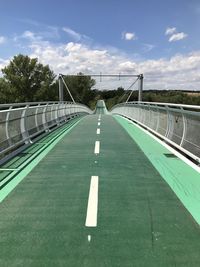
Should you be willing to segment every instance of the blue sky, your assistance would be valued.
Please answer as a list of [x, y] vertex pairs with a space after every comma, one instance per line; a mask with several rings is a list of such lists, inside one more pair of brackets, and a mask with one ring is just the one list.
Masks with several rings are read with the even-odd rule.
[[61, 0], [54, 1], [40, 0], [29, 1], [21, 0], [1, 0], [0, 5], [0, 67], [5, 66], [13, 56], [19, 53], [26, 54], [32, 57], [38, 57], [41, 62], [48, 65], [57, 73], [75, 73], [79, 71], [90, 73], [96, 72], [117, 73], [139, 73], [143, 72], [146, 78], [146, 88], [200, 89], [200, 77], [198, 73], [200, 69], [200, 39], [199, 35], [200, 21], [200, 0], [142, 0], [138, 1], [125, 0], [121, 1], [107, 0], [96, 1], [86, 0], [67, 1]]

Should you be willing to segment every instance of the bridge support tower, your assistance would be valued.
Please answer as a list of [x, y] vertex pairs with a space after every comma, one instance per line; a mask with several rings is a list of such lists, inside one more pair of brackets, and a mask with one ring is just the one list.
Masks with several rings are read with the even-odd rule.
[[138, 88], [139, 86], [138, 91], [138, 101], [141, 102], [142, 100], [143, 85], [143, 77], [144, 79], [143, 74], [141, 74], [137, 77], [139, 78]]

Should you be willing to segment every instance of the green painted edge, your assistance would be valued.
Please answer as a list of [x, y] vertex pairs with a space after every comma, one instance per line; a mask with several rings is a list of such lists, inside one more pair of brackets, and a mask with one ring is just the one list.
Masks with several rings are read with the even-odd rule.
[[124, 118], [115, 114], [114, 117], [117, 121], [127, 132], [131, 137], [138, 145], [156, 169], [168, 184], [180, 200], [185, 207], [190, 213], [198, 224], [200, 225], [200, 174], [194, 169], [185, 162], [179, 158], [168, 158], [163, 154], [171, 154], [173, 153], [163, 145], [155, 140], [154, 138], [147, 134], [145, 132], [142, 128], [135, 125]]
[[[25, 167], [21, 172], [17, 174], [15, 178], [14, 178], [4, 187], [0, 190], [0, 203], [4, 200], [13, 189], [26, 177], [47, 154], [52, 150], [59, 141], [75, 127], [83, 118], [84, 117], [82, 117], [65, 131], [45, 149], [33, 160], [32, 160], [30, 164]], [[15, 173], [17, 173], [17, 171], [12, 172]]]
[[[49, 134], [51, 137], [49, 141], [46, 141], [46, 143], [30, 157], [24, 162], [20, 165], [20, 167], [15, 170], [12, 171], [10, 175], [9, 175], [4, 179], [0, 183], [0, 187], [6, 182], [8, 182], [21, 171], [24, 167], [28, 166], [28, 164], [32, 161], [43, 151], [52, 143], [60, 136], [68, 130], [66, 129], [68, 129], [74, 125], [77, 120], [77, 118], [67, 123], [67, 125], [62, 125], [61, 128], [56, 129], [55, 131], [55, 135], [51, 136], [51, 133], [50, 133], [41, 139], [45, 139], [49, 137]], [[33, 146], [38, 143], [36, 142], [31, 145]], [[54, 133], [53, 131], [52, 133]], [[27, 149], [29, 149], [28, 147]]]

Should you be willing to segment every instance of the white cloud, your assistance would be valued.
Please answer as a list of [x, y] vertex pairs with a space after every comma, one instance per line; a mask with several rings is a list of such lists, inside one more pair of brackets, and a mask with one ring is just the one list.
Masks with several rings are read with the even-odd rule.
[[26, 38], [31, 40], [35, 40], [36, 38], [35, 34], [33, 32], [29, 31], [25, 31], [22, 35], [23, 38]]
[[19, 18], [15, 20], [17, 20], [17, 21], [27, 24], [38, 27], [42, 25], [45, 25], [37, 21], [31, 19], [25, 18]]
[[165, 35], [171, 35], [175, 33], [176, 31], [176, 27], [171, 27], [173, 28], [168, 27], [165, 32]]
[[134, 62], [128, 61], [124, 61], [120, 63], [119, 64], [119, 69], [121, 73], [125, 73], [136, 72], [137, 66], [138, 65]]
[[136, 37], [135, 33], [131, 32], [123, 32], [122, 35], [122, 39], [124, 39], [128, 41], [132, 40], [136, 40], [137, 39], [137, 35]]
[[1, 58], [0, 59], [0, 78], [2, 75], [1, 70], [6, 66], [9, 64], [9, 60], [7, 58], [6, 60]]
[[43, 36], [40, 35], [33, 32], [29, 30], [27, 30], [20, 35], [15, 35], [13, 39], [13, 41], [18, 43], [21, 44], [19, 43], [24, 43], [24, 39], [25, 40], [29, 42], [34, 43], [38, 41], [39, 42], [43, 40]]
[[171, 36], [170, 35], [169, 42], [171, 42], [178, 41], [186, 38], [188, 35], [183, 32], [179, 32], [181, 33], [176, 33]]
[[77, 41], [82, 41], [87, 42], [92, 40], [91, 38], [83, 34], [79, 33], [68, 27], [63, 27], [62, 30], [70, 36], [74, 41], [79, 42]]
[[0, 36], [0, 44], [4, 44], [6, 41], [7, 40], [6, 37], [2, 36]]
[[142, 49], [144, 53], [146, 53], [154, 49], [156, 46], [152, 44], [143, 44], [143, 49]]
[[66, 27], [63, 27], [63, 31], [65, 32], [73, 38], [74, 40], [79, 41], [81, 38], [81, 34], [77, 32], [76, 32], [70, 28]]
[[48, 39], [59, 39], [60, 35], [59, 34], [59, 28], [52, 26], [47, 26], [45, 25], [41, 31], [37, 32], [37, 33], [30, 30], [27, 30], [20, 35], [15, 35], [13, 39], [14, 42], [22, 42], [22, 39], [27, 39], [25, 40], [30, 41], [34, 42], [43, 40]]
[[186, 33], [182, 32], [177, 32], [177, 31], [176, 27], [168, 28], [170, 27], [168, 27], [165, 32], [165, 35], [169, 35], [170, 36], [168, 40], [170, 42], [181, 41], [179, 40], [185, 39], [188, 35]]
[[[102, 73], [106, 74], [110, 73], [123, 74], [123, 73], [134, 74], [144, 73], [145, 81], [143, 86], [147, 89], [162, 89], [166, 88], [179, 89], [200, 89], [200, 51], [196, 51], [189, 54], [182, 54], [176, 55], [168, 59], [163, 58], [152, 60], [136, 60], [117, 49], [106, 47], [95, 47], [78, 42], [61, 43], [57, 44], [43, 39], [36, 34], [30, 31], [27, 31], [20, 35], [24, 37], [18, 40], [19, 41], [23, 42], [25, 38], [31, 52], [30, 57], [37, 57], [42, 64], [49, 64], [56, 74], [60, 73], [67, 74], [75, 74], [81, 71], [82, 72], [87, 74]], [[0, 60], [0, 67], [4, 66], [8, 63], [4, 60]], [[122, 87], [124, 82], [120, 79], [121, 85]]]
[[88, 74], [104, 72], [102, 73], [124, 73], [135, 74], [144, 73], [145, 79], [145, 88], [161, 89], [165, 88], [184, 89], [200, 89], [200, 81], [198, 73], [200, 70], [200, 51], [185, 55], [176, 55], [169, 59], [147, 60], [139, 62], [130, 59], [129, 57], [119, 53], [119, 52], [115, 54], [106, 49], [95, 49], [80, 43], [72, 42], [58, 46], [54, 46], [50, 44], [40, 42], [31, 47], [33, 52], [32, 57], [38, 57], [43, 64], [49, 64], [56, 73], [71, 74], [75, 74], [81, 71]]

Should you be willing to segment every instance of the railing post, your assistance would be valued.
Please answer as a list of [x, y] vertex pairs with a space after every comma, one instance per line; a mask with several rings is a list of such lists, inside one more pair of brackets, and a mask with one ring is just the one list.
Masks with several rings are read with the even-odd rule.
[[26, 128], [26, 122], [27, 118], [26, 113], [29, 107], [29, 105], [25, 105], [27, 106], [23, 109], [21, 116], [20, 123], [20, 127], [22, 139], [25, 143], [26, 144], [31, 143], [31, 142], [28, 131]]
[[12, 105], [11, 107], [10, 105], [9, 110], [6, 115], [6, 119], [5, 128], [6, 137], [8, 141], [9, 146], [11, 146], [12, 142], [11, 142], [9, 130], [8, 126], [9, 122], [10, 112], [12, 109]]
[[168, 137], [170, 130], [170, 118], [169, 107], [167, 105], [165, 106], [166, 110], [167, 124], [166, 126], [165, 137]]
[[47, 118], [46, 120], [46, 115], [48, 104], [48, 103], [43, 107], [42, 120], [43, 127], [46, 133], [47, 132], [49, 131], [48, 127]]
[[39, 132], [39, 128], [38, 119], [38, 111], [40, 107], [40, 105], [39, 103], [35, 110], [35, 125], [37, 129], [38, 133]]
[[187, 120], [184, 114], [184, 110], [181, 106], [181, 110], [183, 122], [183, 130], [182, 137], [180, 145], [182, 147], [183, 146], [187, 131]]
[[59, 114], [59, 103], [57, 103], [55, 112], [57, 125], [60, 125]]
[[157, 109], [156, 107], [157, 119], [156, 128], [155, 130], [157, 133], [160, 125], [160, 111], [158, 106], [156, 104]]
[[54, 120], [54, 112], [53, 114], [54, 106], [54, 102], [51, 106], [51, 122], [55, 121]]
[[139, 76], [139, 80], [138, 87], [139, 85], [138, 92], [138, 100], [139, 102], [142, 101], [142, 97], [143, 87], [143, 74], [140, 74]]

